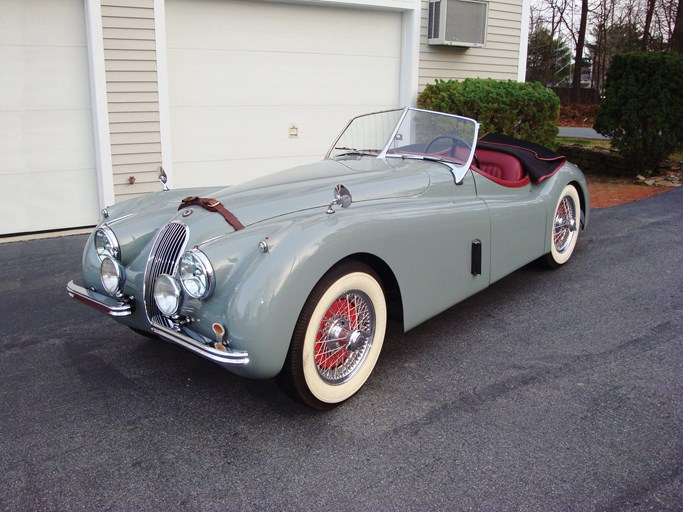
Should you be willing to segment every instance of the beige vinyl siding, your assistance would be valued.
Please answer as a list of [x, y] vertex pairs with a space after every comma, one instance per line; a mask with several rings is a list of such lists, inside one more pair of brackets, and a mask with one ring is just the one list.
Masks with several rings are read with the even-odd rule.
[[426, 84], [435, 82], [437, 78], [446, 80], [451, 79], [460, 80], [468, 77], [517, 80], [518, 74], [522, 13], [522, 0], [502, 0], [490, 1], [488, 8], [486, 45], [482, 48], [470, 48], [439, 46], [431, 46], [427, 44], [428, 11], [428, 0], [423, 0], [422, 5], [419, 75], [419, 91], [423, 90]]
[[161, 149], [154, 13], [153, 0], [102, 0], [101, 4], [111, 148], [115, 198], [117, 202], [161, 189], [158, 179], [158, 170], [161, 163]]

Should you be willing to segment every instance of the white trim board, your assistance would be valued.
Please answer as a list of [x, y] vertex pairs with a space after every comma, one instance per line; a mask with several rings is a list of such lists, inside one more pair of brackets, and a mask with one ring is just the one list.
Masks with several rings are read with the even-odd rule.
[[107, 98], [107, 85], [106, 80], [101, 7], [100, 0], [85, 0], [86, 35], [89, 63], [93, 128], [93, 136], [95, 147], [95, 160], [97, 175], [99, 205], [101, 209], [115, 202], [111, 149], [111, 144]]
[[173, 186], [173, 169], [171, 149], [172, 145], [171, 137], [169, 92], [167, 58], [166, 28], [165, 4], [164, 0], [154, 0], [155, 27], [157, 69], [157, 79], [159, 110], [160, 126], [161, 154], [162, 166], [168, 178], [167, 184], [171, 189]]

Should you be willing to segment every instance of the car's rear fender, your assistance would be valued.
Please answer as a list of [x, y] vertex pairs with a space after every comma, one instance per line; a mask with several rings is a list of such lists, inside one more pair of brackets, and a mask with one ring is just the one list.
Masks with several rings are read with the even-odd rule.
[[576, 188], [579, 195], [580, 203], [582, 214], [582, 226], [583, 230], [587, 227], [590, 214], [590, 207], [588, 185], [585, 177], [578, 167], [571, 163], [567, 162], [550, 178], [542, 182], [535, 188], [535, 192], [544, 199], [547, 208], [545, 246], [544, 245], [545, 253], [549, 252], [554, 224], [555, 208], [563, 189], [568, 185], [572, 185]]

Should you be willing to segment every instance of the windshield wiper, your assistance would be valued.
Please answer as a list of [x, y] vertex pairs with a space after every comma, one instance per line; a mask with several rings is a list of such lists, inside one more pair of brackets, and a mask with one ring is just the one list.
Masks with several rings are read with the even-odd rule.
[[399, 157], [405, 159], [414, 159], [431, 161], [440, 163], [456, 165], [462, 165], [464, 162], [450, 160], [445, 158], [428, 155], [408, 154], [387, 154], [388, 157]]
[[356, 155], [363, 156], [376, 156], [380, 152], [375, 149], [359, 149], [347, 147], [334, 147], [333, 150], [341, 150], [346, 152], [334, 156], [352, 156]]

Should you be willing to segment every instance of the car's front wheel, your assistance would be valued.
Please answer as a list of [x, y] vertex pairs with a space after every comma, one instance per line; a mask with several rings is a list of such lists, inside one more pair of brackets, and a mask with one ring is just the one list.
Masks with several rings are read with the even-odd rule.
[[311, 407], [324, 410], [332, 408], [355, 394], [364, 384], [373, 370], [382, 348], [387, 324], [387, 306], [380, 280], [371, 268], [358, 262], [349, 262], [334, 268], [323, 277], [312, 291], [303, 308], [295, 328], [286, 362], [278, 378], [278, 382], [289, 395]]
[[567, 262], [573, 253], [578, 239], [580, 227], [580, 201], [578, 193], [576, 189], [573, 185], [567, 185], [563, 190], [556, 205], [551, 234], [550, 247], [550, 251], [545, 257], [545, 262], [547, 266], [553, 269], [558, 268]]

